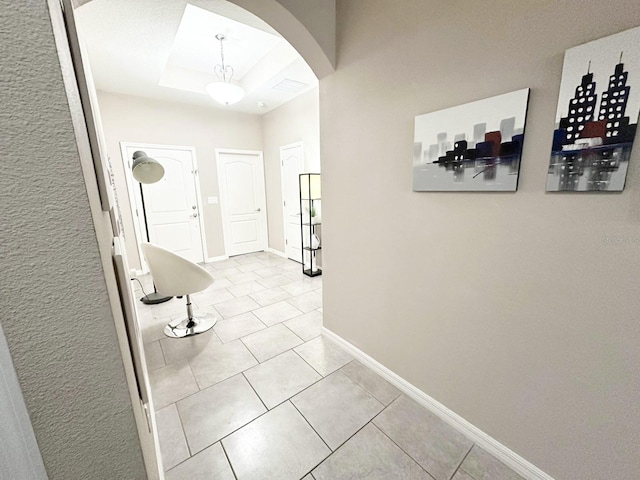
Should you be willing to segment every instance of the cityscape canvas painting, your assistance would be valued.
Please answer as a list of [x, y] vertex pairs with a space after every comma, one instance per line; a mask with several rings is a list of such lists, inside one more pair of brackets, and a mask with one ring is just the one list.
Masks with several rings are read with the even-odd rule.
[[585, 192], [623, 191], [640, 109], [640, 28], [635, 28], [567, 50], [565, 56], [547, 182], [547, 191]]
[[529, 94], [529, 88], [418, 116], [415, 119], [413, 164], [413, 191], [516, 191], [524, 138], [525, 123]]

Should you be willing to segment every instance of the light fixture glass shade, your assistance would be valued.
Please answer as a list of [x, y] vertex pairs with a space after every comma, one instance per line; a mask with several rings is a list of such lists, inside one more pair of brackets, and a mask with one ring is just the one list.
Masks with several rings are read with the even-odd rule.
[[231, 105], [240, 101], [245, 96], [245, 92], [243, 88], [235, 84], [223, 81], [218, 81], [207, 84], [205, 88], [208, 94], [217, 102], [224, 105]]
[[147, 156], [145, 152], [141, 151], [136, 151], [133, 155], [132, 173], [134, 178], [140, 183], [149, 184], [158, 182], [164, 175], [165, 171], [163, 166], [156, 160]]

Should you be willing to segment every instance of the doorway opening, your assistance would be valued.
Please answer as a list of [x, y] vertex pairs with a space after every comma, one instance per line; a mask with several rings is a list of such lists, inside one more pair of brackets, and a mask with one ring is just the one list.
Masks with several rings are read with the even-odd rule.
[[[158, 45], [164, 44], [153, 28], [154, 55], [149, 55], [141, 43], [120, 38], [127, 32], [148, 34], [147, 29], [142, 32], [136, 27], [154, 25], [139, 16], [146, 10], [136, 5], [137, 15], [128, 15], [123, 11], [112, 11], [112, 15], [104, 15], [102, 8], [122, 10], [129, 2], [108, 2], [104, 0], [92, 0], [78, 8], [79, 18], [94, 7], [93, 18], [85, 32], [102, 34], [89, 40], [87, 49], [96, 77], [97, 92], [93, 91], [101, 107], [106, 141], [98, 160], [107, 163], [108, 151], [112, 157], [121, 155], [123, 161], [113, 163], [118, 166], [109, 172], [123, 208], [126, 202], [130, 202], [131, 218], [124, 220], [124, 233], [129, 229], [129, 239], [137, 238], [135, 251], [140, 258], [142, 269], [146, 270], [137, 244], [145, 240], [171, 243], [180, 250], [200, 252], [200, 258], [205, 261], [217, 256], [223, 257], [243, 253], [239, 246], [250, 243], [253, 225], [254, 248], [274, 250], [283, 257], [285, 243], [277, 244], [282, 235], [282, 186], [278, 184], [283, 174], [280, 168], [279, 147], [304, 139], [305, 155], [311, 150], [318, 150], [314, 157], [319, 161], [319, 139], [308, 142], [293, 127], [300, 122], [289, 121], [286, 133], [295, 137], [262, 134], [267, 130], [271, 131], [283, 118], [264, 119], [268, 115], [276, 117], [275, 107], [248, 95], [246, 104], [233, 111], [214, 109], [198, 103], [192, 89], [167, 86], [179, 77], [179, 67], [163, 74], [162, 82], [125, 91], [121, 87], [128, 81], [118, 72], [129, 71], [137, 75], [158, 70], [137, 65], [133, 68], [126, 68], [129, 51], [140, 47], [139, 55], [147, 59], [156, 59]], [[225, 321], [245, 314], [243, 328], [261, 330], [271, 329], [286, 333], [292, 348], [300, 342], [307, 342], [316, 338], [322, 325], [321, 279], [299, 280], [299, 265], [268, 253], [227, 260], [223, 270], [223, 263], [207, 265], [214, 274], [220, 276], [215, 290], [206, 292], [193, 303], [217, 309]], [[188, 181], [173, 184], [157, 191], [130, 183], [128, 161], [135, 150], [141, 149], [151, 156], [174, 166], [164, 169], [173, 171], [171, 176], [187, 178], [188, 163], [175, 160], [176, 152], [167, 153], [160, 150], [172, 149], [172, 145], [193, 145], [191, 155], [192, 180], [196, 199], [186, 193]], [[262, 174], [256, 173], [263, 181], [262, 194], [255, 184], [252, 196], [263, 199], [262, 206], [254, 202], [254, 218], [241, 218], [234, 227], [232, 217], [248, 204], [245, 194], [238, 194], [234, 186], [235, 177], [252, 177], [251, 167], [238, 161], [226, 162], [227, 155], [244, 155], [228, 147], [259, 148], [267, 135], [270, 148], [264, 145]], [[149, 366], [158, 358], [158, 353], [167, 364], [179, 358], [183, 345], [176, 344], [174, 339], [152, 338], [155, 327], [165, 318], [161, 315], [177, 315], [172, 302], [148, 309], [148, 324], [142, 326], [142, 338], [129, 338], [129, 342], [144, 352]], [[315, 91], [317, 85], [289, 78], [300, 64], [289, 60], [283, 46], [272, 55], [294, 69], [270, 76], [268, 88], [275, 98], [293, 97]], [[217, 216], [225, 216], [231, 235], [224, 234], [224, 250], [215, 250], [216, 241], [204, 232], [217, 231], [222, 236], [225, 229], [223, 221], [216, 224]], [[188, 221], [165, 218], [179, 211], [168, 198], [182, 198], [182, 213], [192, 211]], [[177, 0], [168, 3], [161, 13], [151, 7], [148, 13], [165, 15], [172, 9], [177, 11], [190, 6]], [[221, 344], [242, 342], [239, 338], [229, 339], [222, 330], [214, 333]], [[116, 19], [118, 33], [101, 31], [109, 18]], [[113, 53], [110, 59], [108, 50], [120, 43], [137, 47]], [[185, 58], [170, 50], [163, 62], [170, 57], [182, 68]], [[279, 232], [273, 244], [269, 245], [270, 223]], [[147, 373], [137, 367], [143, 389], [147, 381]], [[125, 321], [137, 323], [136, 313], [125, 313]], [[159, 90], [171, 91], [172, 99], [160, 99]], [[233, 49], [225, 47], [230, 62], [236, 64]], [[245, 84], [255, 80], [255, 75], [245, 70]], [[269, 31], [274, 30], [255, 19], [251, 23]], [[270, 70], [263, 64], [252, 73]], [[258, 132], [250, 142], [243, 135]], [[107, 55], [94, 61], [94, 52]], [[121, 288], [131, 289], [125, 277]], [[145, 143], [120, 144], [132, 139]], [[202, 181], [206, 168], [209, 184]], [[186, 377], [181, 377], [180, 388], [186, 385]], [[134, 22], [134, 28], [126, 28], [127, 21]], [[206, 134], [197, 133], [204, 123]], [[109, 81], [115, 81], [120, 87], [110, 87]], [[312, 137], [318, 131], [316, 117]], [[142, 345], [143, 341], [156, 344], [152, 347]], [[215, 126], [206, 124], [207, 120], [218, 122]], [[211, 66], [210, 58], [200, 63]], [[141, 125], [147, 127], [146, 133], [138, 129]], [[195, 162], [196, 152], [199, 158], [199, 169]], [[163, 452], [162, 457], [166, 459], [172, 454]], [[196, 141], [189, 141], [194, 135], [200, 135]], [[193, 122], [185, 118], [192, 112]], [[233, 5], [218, 0], [216, 4]], [[160, 132], [163, 124], [171, 125]], [[243, 332], [246, 337], [252, 334], [248, 330]], [[147, 416], [154, 417], [154, 413], [146, 411]], [[181, 187], [184, 191], [182, 197], [178, 194]], [[256, 358], [255, 352], [246, 359]], [[119, 214], [112, 208], [111, 215]], [[72, 9], [68, 1], [65, 8]], [[277, 317], [284, 314], [287, 319]]]

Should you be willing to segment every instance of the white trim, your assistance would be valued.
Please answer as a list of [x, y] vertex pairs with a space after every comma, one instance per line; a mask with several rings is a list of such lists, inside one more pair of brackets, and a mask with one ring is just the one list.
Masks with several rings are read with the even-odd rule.
[[201, 238], [202, 256], [203, 262], [206, 261], [208, 250], [205, 232], [204, 215], [204, 211], [201, 192], [199, 172], [196, 155], [196, 151], [195, 147], [189, 147], [192, 153], [192, 165], [194, 169], [194, 180], [196, 192], [196, 197], [198, 212], [198, 216]]
[[225, 255], [221, 255], [223, 256], [210, 257], [205, 260], [205, 263], [212, 263], [220, 261], [228, 260], [229, 258], [229, 256]]
[[285, 253], [275, 249], [269, 247], [265, 249], [266, 252], [271, 253], [286, 259], [289, 259], [286, 255]]
[[262, 170], [262, 178], [263, 186], [262, 190], [263, 196], [262, 200], [263, 208], [261, 208], [263, 245], [260, 247], [264, 250], [269, 246], [266, 193], [266, 184], [263, 151], [234, 149], [223, 149], [215, 149], [216, 167], [218, 179], [218, 185], [220, 200], [220, 207], [222, 220], [223, 240], [224, 240], [225, 252], [228, 258], [230, 251], [229, 246], [231, 245], [230, 234], [228, 231], [228, 215], [225, 206], [227, 200], [226, 195], [226, 188], [222, 183], [224, 172], [221, 167], [220, 156], [222, 154], [242, 155], [255, 156], [259, 158]]
[[142, 230], [146, 231], [140, 216], [135, 213], [138, 211], [142, 211], [142, 207], [139, 193], [137, 193], [133, 177], [131, 173], [131, 167], [130, 160], [127, 153], [127, 148], [135, 145], [128, 142], [120, 142], [121, 158], [123, 164], [123, 168], [127, 186], [128, 203], [134, 226], [134, 233], [139, 260], [142, 270], [142, 274], [148, 273], [149, 269], [145, 261], [141, 248]]
[[555, 480], [547, 474], [463, 418], [377, 361], [335, 333], [323, 326], [322, 333], [339, 345], [358, 360], [390, 383], [461, 433], [468, 437], [486, 451], [494, 456], [506, 465], [528, 480]]
[[201, 193], [198, 167], [195, 147], [190, 146], [167, 145], [130, 142], [120, 142], [121, 156], [123, 164], [129, 198], [129, 205], [134, 225], [134, 229], [139, 257], [143, 273], [148, 273], [149, 269], [145, 261], [141, 246], [143, 235], [146, 237], [147, 232], [143, 217], [136, 214], [136, 210], [141, 213], [143, 210], [142, 200], [137, 182], [135, 183], [131, 172], [130, 161], [127, 152], [127, 148], [140, 149], [154, 149], [187, 151], [191, 153], [192, 165], [194, 173], [194, 183], [197, 205], [199, 214], [198, 216], [202, 251], [202, 259], [206, 262], [207, 248], [204, 221], [204, 212]]
[[[285, 254], [286, 256], [287, 230], [287, 210], [284, 203], [285, 193], [285, 184], [283, 164], [283, 152], [288, 149], [300, 147], [301, 151], [301, 157], [299, 160], [299, 173], [303, 173], [305, 171], [304, 146], [302, 141], [298, 141], [293, 143], [281, 146], [279, 151], [280, 155], [280, 167], [281, 189], [282, 212], [285, 247]], [[301, 208], [298, 204], [298, 210]], [[302, 240], [301, 242], [301, 248], [302, 246]], [[289, 258], [287, 255], [285, 258]]]

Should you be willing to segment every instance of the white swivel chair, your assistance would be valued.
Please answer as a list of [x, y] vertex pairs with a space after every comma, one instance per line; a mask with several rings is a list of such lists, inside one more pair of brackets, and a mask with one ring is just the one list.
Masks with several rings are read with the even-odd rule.
[[165, 327], [164, 334], [170, 337], [184, 337], [205, 332], [213, 327], [217, 321], [216, 317], [209, 316], [197, 318], [193, 317], [190, 295], [202, 291], [211, 285], [214, 280], [213, 276], [206, 270], [198, 265], [168, 250], [149, 243], [141, 243], [142, 249], [152, 274], [154, 282], [159, 293], [169, 296], [186, 296], [187, 318], [173, 320]]

